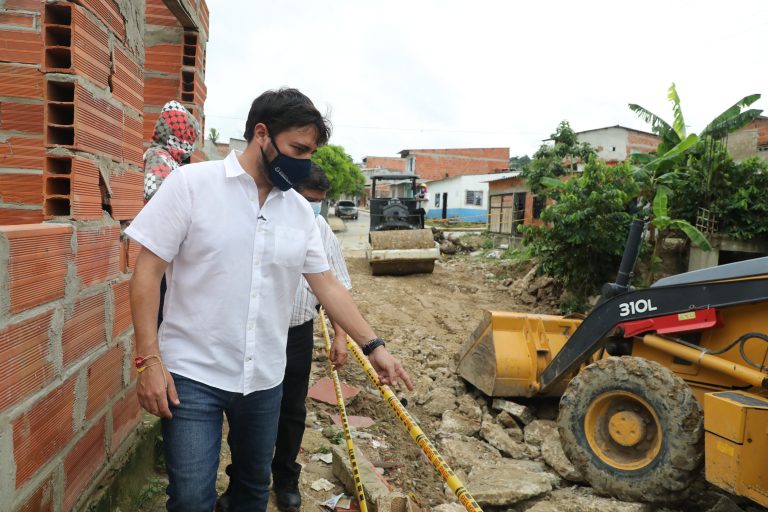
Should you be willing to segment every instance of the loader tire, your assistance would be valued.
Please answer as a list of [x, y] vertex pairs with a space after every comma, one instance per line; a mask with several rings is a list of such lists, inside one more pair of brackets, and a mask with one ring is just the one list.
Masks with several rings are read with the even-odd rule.
[[627, 356], [606, 358], [584, 368], [569, 384], [561, 399], [558, 426], [563, 448], [568, 458], [598, 492], [629, 501], [670, 502], [685, 499], [690, 485], [699, 472], [703, 461], [703, 415], [701, 407], [687, 384], [668, 369], [653, 361]]

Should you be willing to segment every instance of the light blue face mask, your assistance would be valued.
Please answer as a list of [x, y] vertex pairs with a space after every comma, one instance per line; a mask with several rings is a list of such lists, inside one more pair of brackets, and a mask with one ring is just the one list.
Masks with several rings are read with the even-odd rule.
[[310, 205], [316, 217], [320, 214], [321, 210], [321, 207], [322, 203], [320, 202], [310, 202]]

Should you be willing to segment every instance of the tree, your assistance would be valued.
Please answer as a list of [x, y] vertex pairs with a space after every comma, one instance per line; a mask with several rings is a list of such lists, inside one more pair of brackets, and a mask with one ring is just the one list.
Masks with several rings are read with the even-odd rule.
[[215, 128], [211, 128], [209, 134], [209, 138], [213, 144], [217, 143], [220, 136], [220, 132]]
[[534, 194], [547, 193], [547, 189], [542, 184], [542, 178], [559, 178], [570, 172], [576, 171], [578, 163], [586, 162], [597, 154], [588, 143], [579, 143], [574, 132], [567, 121], [562, 121], [555, 132], [550, 136], [554, 144], [543, 144], [535, 154], [530, 163], [522, 169], [522, 176], [531, 190]]
[[609, 166], [593, 157], [585, 165], [582, 173], [564, 182], [557, 179], [545, 177], [541, 185], [556, 193], [557, 201], [543, 211], [542, 218], [547, 225], [536, 227], [524, 227], [524, 243], [530, 247], [539, 264], [539, 271], [562, 280], [565, 287], [575, 298], [577, 304], [585, 304], [587, 296], [598, 292], [600, 286], [614, 277], [623, 253], [629, 223], [633, 217], [629, 207], [639, 191], [629, 164], [625, 162], [615, 166]]
[[515, 171], [520, 171], [525, 167], [531, 162], [531, 158], [527, 155], [521, 156], [514, 156], [509, 159], [509, 169]]
[[[697, 173], [701, 176], [700, 189], [696, 192], [687, 187], [688, 194], [683, 197], [689, 207], [684, 216], [689, 221], [694, 221], [696, 217], [691, 217], [690, 210], [696, 211], [698, 207], [709, 208], [718, 190], [713, 186], [717, 181], [717, 176], [728, 164], [729, 157], [722, 141], [727, 135], [745, 126], [759, 117], [763, 111], [759, 109], [745, 109], [761, 98], [760, 94], [749, 95], [738, 101], [713, 119], [702, 131], [698, 137], [693, 134], [687, 135], [680, 99], [673, 82], [666, 95], [672, 103], [673, 120], [671, 124], [638, 104], [629, 104], [629, 108], [644, 121], [650, 124], [653, 132], [661, 138], [655, 157], [648, 155], [636, 157], [635, 161], [642, 164], [646, 173], [645, 180], [650, 183], [660, 183], [670, 188], [673, 193], [690, 181], [691, 173]], [[677, 213], [677, 205], [672, 204], [671, 213]]]
[[365, 179], [358, 166], [354, 164], [353, 160], [345, 151], [343, 147], [329, 144], [321, 147], [316, 151], [312, 158], [315, 163], [322, 167], [331, 183], [331, 188], [327, 195], [331, 199], [336, 199], [343, 195], [359, 195], [364, 190]]

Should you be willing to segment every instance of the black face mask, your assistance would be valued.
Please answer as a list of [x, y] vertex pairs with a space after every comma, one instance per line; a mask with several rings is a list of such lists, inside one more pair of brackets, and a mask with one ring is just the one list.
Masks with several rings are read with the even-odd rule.
[[270, 140], [278, 155], [271, 161], [267, 162], [267, 157], [263, 149], [261, 150], [265, 167], [269, 174], [269, 179], [271, 183], [282, 191], [287, 191], [309, 176], [311, 165], [311, 159], [298, 159], [285, 155], [280, 152], [273, 139]]

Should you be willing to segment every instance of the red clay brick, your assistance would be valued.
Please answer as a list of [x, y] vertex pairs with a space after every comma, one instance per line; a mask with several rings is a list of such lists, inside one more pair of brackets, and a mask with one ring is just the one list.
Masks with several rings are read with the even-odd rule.
[[143, 140], [142, 135], [143, 121], [141, 117], [133, 117], [127, 114], [123, 118], [123, 129], [122, 160], [127, 163], [131, 164], [138, 167], [143, 167]]
[[0, 412], [24, 399], [44, 387], [52, 381], [54, 373], [51, 354], [49, 352], [49, 341], [48, 332], [53, 312], [49, 311], [42, 314], [8, 326], [0, 331], [0, 361], [4, 362], [0, 366]]
[[8, 168], [12, 168], [33, 169], [38, 170], [43, 168], [43, 164], [45, 153], [44, 141], [42, 137], [38, 136], [12, 136], [4, 140], [0, 141], [0, 166]]
[[181, 36], [177, 44], [162, 44], [145, 47], [145, 71], [179, 76], [183, 58], [183, 48]]
[[111, 226], [85, 227], [78, 229], [76, 234], [77, 238], [77, 274], [81, 279], [84, 288], [94, 284], [104, 282], [116, 278], [120, 272], [119, 264], [120, 240], [120, 225]]
[[126, 279], [117, 283], [113, 283], [111, 286], [114, 298], [114, 318], [112, 334], [113, 339], [126, 331], [130, 327], [132, 322], [129, 295], [129, 287], [130, 281]]
[[70, 379], [38, 402], [31, 409], [24, 413], [12, 422], [13, 434], [14, 458], [16, 466], [16, 489], [20, 488], [26, 482], [61, 450], [73, 436], [73, 429], [74, 379]]
[[106, 343], [105, 314], [105, 297], [103, 293], [80, 299], [75, 303], [71, 315], [65, 322], [62, 335], [63, 362], [66, 367], [81, 359], [96, 348]]
[[96, 472], [106, 459], [105, 438], [105, 417], [102, 417], [82, 438], [72, 449], [66, 457], [64, 463], [65, 480], [64, 511], [67, 512], [71, 511]]
[[132, 272], [135, 267], [136, 259], [138, 255], [141, 250], [141, 245], [133, 240], [129, 239], [128, 241], [127, 256], [127, 269]]
[[125, 397], [114, 404], [112, 409], [113, 429], [111, 453], [115, 453], [117, 451], [124, 440], [141, 421], [141, 410], [136, 392], [135, 386], [129, 389]]
[[207, 4], [205, 0], [201, 0], [199, 4], [198, 13], [202, 31], [206, 36], [209, 32], [209, 10]]
[[159, 116], [159, 112], [146, 112], [145, 110], [143, 118], [143, 137], [144, 145], [148, 146], [152, 138], [154, 132], [154, 128]]
[[37, 14], [33, 13], [12, 11], [0, 11], [0, 25], [7, 26], [15, 26], [24, 29], [33, 30], [37, 29], [38, 25]]
[[125, 28], [124, 19], [113, 0], [74, 0], [78, 3], [86, 7], [100, 19], [117, 36], [120, 41], [124, 41], [126, 33]]
[[2, 101], [0, 104], [0, 130], [10, 130], [24, 132], [30, 134], [43, 136], [44, 112], [44, 107], [42, 103], [38, 104], [19, 103], [8, 101]]
[[112, 194], [110, 201], [112, 218], [116, 220], [132, 220], [144, 206], [143, 183], [143, 173], [129, 171], [121, 174], [111, 176], [110, 183]]
[[88, 368], [88, 399], [86, 411], [86, 418], [90, 419], [98, 416], [102, 409], [123, 387], [122, 377], [123, 359], [123, 347], [119, 345], [110, 349], [104, 354]]
[[98, 154], [103, 154], [119, 162], [122, 158], [123, 132], [123, 111], [107, 101], [96, 97], [89, 91], [79, 85], [76, 89], [75, 120], [75, 126], [76, 146], [82, 150]]
[[19, 510], [19, 512], [53, 512], [53, 482], [51, 477], [50, 477], [44, 481], [33, 495], [23, 504]]
[[67, 263], [71, 256], [71, 243], [72, 227], [67, 225], [47, 224], [0, 226], [0, 235], [9, 241], [9, 257], [8, 266], [11, 312], [16, 313], [64, 296], [65, 279]]
[[0, 60], [7, 62], [33, 64], [40, 64], [42, 53], [42, 44], [41, 35], [39, 32], [27, 30], [2, 30], [2, 37], [0, 37]]
[[41, 7], [41, 0], [5, 0], [5, 9], [14, 10], [39, 11]]
[[16, 203], [28, 205], [42, 205], [42, 185], [43, 179], [42, 174], [0, 174], [0, 201], [7, 203]]
[[144, 97], [145, 105], [150, 105], [160, 107], [168, 101], [172, 99], [181, 100], [180, 75], [172, 78], [158, 77], [148, 77], [145, 79], [144, 92]]
[[78, 157], [74, 157], [72, 164], [72, 191], [71, 198], [72, 218], [79, 220], [97, 220], [103, 218], [102, 200], [100, 186], [100, 172], [96, 163], [92, 160]]
[[7, 207], [0, 207], [0, 225], [15, 225], [41, 223], [44, 219], [42, 209], [32, 209], [32, 210]]
[[36, 66], [31, 66], [12, 63], [4, 63], [0, 62], [0, 96], [42, 100], [43, 92], [42, 86], [43, 84], [41, 70]]
[[116, 44], [114, 47], [113, 55], [114, 73], [112, 77], [112, 90], [113, 96], [138, 112], [142, 112], [144, 105], [144, 71], [133, 55]]
[[180, 25], [171, 11], [166, 6], [162, 0], [147, 0], [145, 13], [147, 25], [159, 25], [164, 26], [179, 27]]

